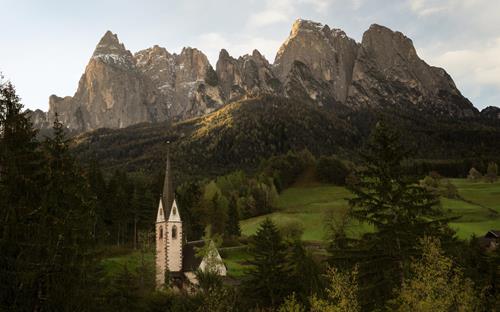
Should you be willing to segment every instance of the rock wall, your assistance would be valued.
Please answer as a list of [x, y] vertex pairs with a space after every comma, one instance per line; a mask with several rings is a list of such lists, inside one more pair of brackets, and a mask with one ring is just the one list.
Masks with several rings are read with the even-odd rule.
[[[478, 116], [479, 112], [460, 92], [445, 70], [427, 64], [419, 58], [411, 40], [401, 33], [379, 25], [373, 25], [365, 32], [361, 43], [357, 43], [341, 30], [307, 20], [297, 20], [293, 25], [290, 34], [278, 51], [273, 65], [255, 49], [252, 54], [233, 58], [225, 49], [221, 50], [215, 71], [202, 51], [192, 48], [184, 48], [180, 54], [170, 53], [164, 48], [156, 46], [131, 54], [118, 39], [116, 35], [108, 31], [98, 44], [81, 78], [76, 92], [73, 97], [60, 97], [53, 95], [49, 98], [49, 111], [44, 122], [34, 122], [41, 127], [51, 124], [56, 112], [63, 123], [72, 130], [87, 131], [103, 127], [120, 128], [138, 123], [185, 119], [209, 113], [230, 102], [263, 94], [272, 94], [298, 98], [319, 106], [332, 109], [348, 109], [354, 111], [376, 107], [404, 109], [408, 107], [429, 113], [453, 117], [465, 117]], [[37, 120], [44, 119], [37, 113]]]

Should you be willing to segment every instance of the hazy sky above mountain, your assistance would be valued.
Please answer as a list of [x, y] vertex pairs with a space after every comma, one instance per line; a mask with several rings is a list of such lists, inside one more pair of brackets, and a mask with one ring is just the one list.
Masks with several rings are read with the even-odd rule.
[[79, 79], [98, 41], [108, 29], [118, 34], [119, 38], [132, 53], [156, 44], [166, 47], [170, 52], [179, 53], [183, 46], [196, 47], [206, 53], [214, 67], [220, 49], [225, 48], [234, 56], [250, 53], [255, 47], [272, 62], [278, 48], [288, 35], [294, 20], [298, 18], [310, 19], [327, 24], [333, 28], [341, 28], [351, 37], [360, 42], [363, 32], [374, 22], [402, 32], [412, 39], [420, 56], [429, 64], [445, 68], [455, 81], [460, 90], [480, 109], [490, 105], [500, 106], [500, 1], [494, 0], [310, 0], [184, 0], [180, 1], [152, 0], [133, 1], [101, 0], [72, 1], [48, 0], [40, 1], [0, 0], [2, 27], [2, 36], [0, 40], [0, 72], [15, 84], [27, 108], [48, 110], [48, 95], [55, 94], [60, 96], [73, 95], [76, 90]]

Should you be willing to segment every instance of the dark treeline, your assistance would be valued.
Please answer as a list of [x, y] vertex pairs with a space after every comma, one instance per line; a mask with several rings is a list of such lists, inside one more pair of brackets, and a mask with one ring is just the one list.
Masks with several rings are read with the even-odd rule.
[[[405, 165], [408, 154], [395, 131], [381, 124], [376, 127], [356, 165], [333, 156], [314, 157], [308, 151], [290, 152], [266, 159], [253, 174], [238, 171], [213, 179], [185, 182], [177, 187], [176, 195], [190, 240], [202, 237], [208, 224], [216, 237], [222, 236], [225, 244], [243, 244], [249, 253], [248, 268], [239, 282], [228, 285], [215, 275], [198, 272], [200, 282], [195, 293], [154, 288], [154, 273], [144, 260], [151, 251], [151, 235], [163, 179], [161, 172], [152, 177], [142, 173], [130, 174], [119, 171], [104, 176], [96, 159], [83, 166], [77, 162], [71, 152], [61, 124], [56, 120], [51, 138], [39, 142], [11, 83], [2, 83], [0, 87], [0, 311], [329, 311], [494, 311], [499, 304], [499, 251], [484, 252], [474, 238], [466, 242], [458, 240], [447, 224], [450, 220], [438, 205], [439, 197], [429, 186], [433, 181], [420, 185]], [[318, 254], [302, 240], [300, 228], [279, 228], [269, 219], [264, 221], [253, 236], [242, 240], [238, 220], [275, 211], [277, 194], [300, 180], [308, 172], [313, 172], [323, 182], [346, 185], [354, 195], [346, 216], [325, 216], [325, 225], [329, 226], [328, 247], [325, 253]], [[134, 270], [124, 266], [115, 274], [109, 274], [102, 260], [111, 255], [116, 246], [138, 249], [139, 264]], [[348, 235], [346, 227], [350, 220], [371, 224], [374, 230], [355, 238]], [[484, 170], [492, 173], [498, 167], [490, 163]]]

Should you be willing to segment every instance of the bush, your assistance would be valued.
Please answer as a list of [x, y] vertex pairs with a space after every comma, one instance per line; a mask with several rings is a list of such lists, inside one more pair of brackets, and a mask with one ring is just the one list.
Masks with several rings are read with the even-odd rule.
[[302, 236], [304, 231], [304, 227], [302, 223], [298, 221], [294, 220], [285, 223], [279, 226], [279, 229], [282, 236], [285, 240], [293, 241], [297, 241], [301, 239]]
[[317, 175], [320, 181], [327, 183], [332, 183], [338, 185], [346, 185], [346, 179], [350, 172], [349, 168], [340, 160], [333, 156], [325, 157], [327, 156], [323, 156], [319, 158], [317, 165]]
[[274, 184], [279, 192], [293, 184], [297, 179], [311, 163], [314, 163], [314, 157], [307, 149], [297, 153], [290, 150], [286, 155], [274, 156], [262, 162], [260, 171], [265, 175], [273, 178]]
[[491, 161], [488, 165], [487, 170], [485, 177], [487, 181], [492, 183], [496, 181], [498, 178], [498, 166], [496, 163], [492, 162]]

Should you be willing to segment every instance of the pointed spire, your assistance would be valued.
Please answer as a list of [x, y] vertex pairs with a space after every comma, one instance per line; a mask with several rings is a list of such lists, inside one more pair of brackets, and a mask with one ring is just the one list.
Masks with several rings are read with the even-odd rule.
[[172, 174], [171, 170], [170, 159], [170, 141], [168, 141], [167, 144], [167, 154], [166, 167], [165, 176], [162, 195], [163, 205], [166, 214], [170, 215], [170, 209], [171, 209], [174, 198], [173, 186], [171, 174]]
[[175, 199], [174, 198], [173, 202], [168, 220], [168, 222], [181, 222], [181, 219], [180, 214], [178, 210], [177, 204]]
[[162, 201], [160, 198], [159, 205], [157, 215], [156, 223], [160, 223], [165, 221], [165, 215], [162, 203]]

